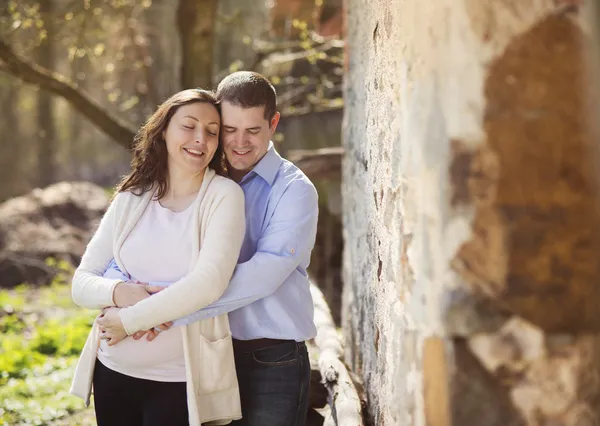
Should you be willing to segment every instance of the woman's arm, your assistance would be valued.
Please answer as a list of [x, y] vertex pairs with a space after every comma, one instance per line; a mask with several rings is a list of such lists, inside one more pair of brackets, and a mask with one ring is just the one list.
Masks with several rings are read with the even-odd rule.
[[238, 259], [245, 232], [244, 195], [240, 187], [232, 182], [223, 186], [221, 198], [211, 214], [196, 264], [190, 273], [172, 285], [133, 306], [121, 310], [119, 314], [127, 334], [132, 334], [138, 331], [150, 329], [156, 326], [182, 317], [194, 312], [218, 299], [226, 289]]
[[102, 219], [98, 228], [87, 246], [80, 263], [74, 274], [72, 284], [72, 298], [77, 305], [92, 309], [100, 309], [109, 306], [114, 306], [113, 293], [115, 286], [124, 280], [116, 278], [104, 278], [103, 274], [113, 256], [113, 242], [116, 220], [116, 206], [123, 194], [118, 194], [116, 198], [112, 201]]

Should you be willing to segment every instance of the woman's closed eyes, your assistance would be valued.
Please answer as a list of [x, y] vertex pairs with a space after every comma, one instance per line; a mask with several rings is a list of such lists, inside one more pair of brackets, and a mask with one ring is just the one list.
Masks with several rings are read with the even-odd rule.
[[[218, 133], [211, 130], [212, 129], [207, 129], [206, 131], [208, 135], [214, 137], [218, 135]], [[187, 130], [194, 130], [195, 128], [195, 126], [182, 125], [183, 128]]]

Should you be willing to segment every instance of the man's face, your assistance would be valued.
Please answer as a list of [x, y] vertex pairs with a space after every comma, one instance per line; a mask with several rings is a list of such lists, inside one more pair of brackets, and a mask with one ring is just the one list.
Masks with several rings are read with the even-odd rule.
[[237, 180], [249, 172], [262, 158], [267, 152], [270, 140], [277, 126], [279, 119], [279, 112], [269, 121], [264, 118], [264, 107], [243, 108], [225, 101], [221, 104], [222, 120], [222, 140], [224, 151], [231, 169], [230, 173], [233, 178]]

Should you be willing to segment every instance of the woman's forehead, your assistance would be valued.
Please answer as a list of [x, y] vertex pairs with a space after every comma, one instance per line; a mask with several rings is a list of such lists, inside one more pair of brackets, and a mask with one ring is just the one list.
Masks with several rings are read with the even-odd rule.
[[178, 108], [174, 115], [174, 117], [180, 118], [186, 116], [190, 116], [195, 119], [199, 121], [204, 121], [207, 119], [215, 120], [220, 123], [220, 116], [215, 106], [207, 102], [195, 102], [195, 103], [184, 105]]

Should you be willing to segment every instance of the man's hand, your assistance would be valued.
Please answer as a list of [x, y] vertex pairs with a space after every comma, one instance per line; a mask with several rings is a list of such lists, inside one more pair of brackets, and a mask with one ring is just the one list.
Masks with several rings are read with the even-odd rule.
[[140, 331], [133, 334], [133, 339], [138, 340], [147, 334], [147, 340], [150, 341], [154, 340], [158, 335], [161, 331], [165, 331], [169, 329], [173, 324], [172, 320], [171, 322], [164, 323], [156, 327], [160, 330], [153, 329], [144, 331]]
[[100, 328], [101, 334], [100, 339], [105, 340], [109, 346], [113, 346], [128, 336], [124, 328], [119, 315], [120, 308], [110, 307], [102, 310], [102, 314], [97, 317], [96, 321]]

